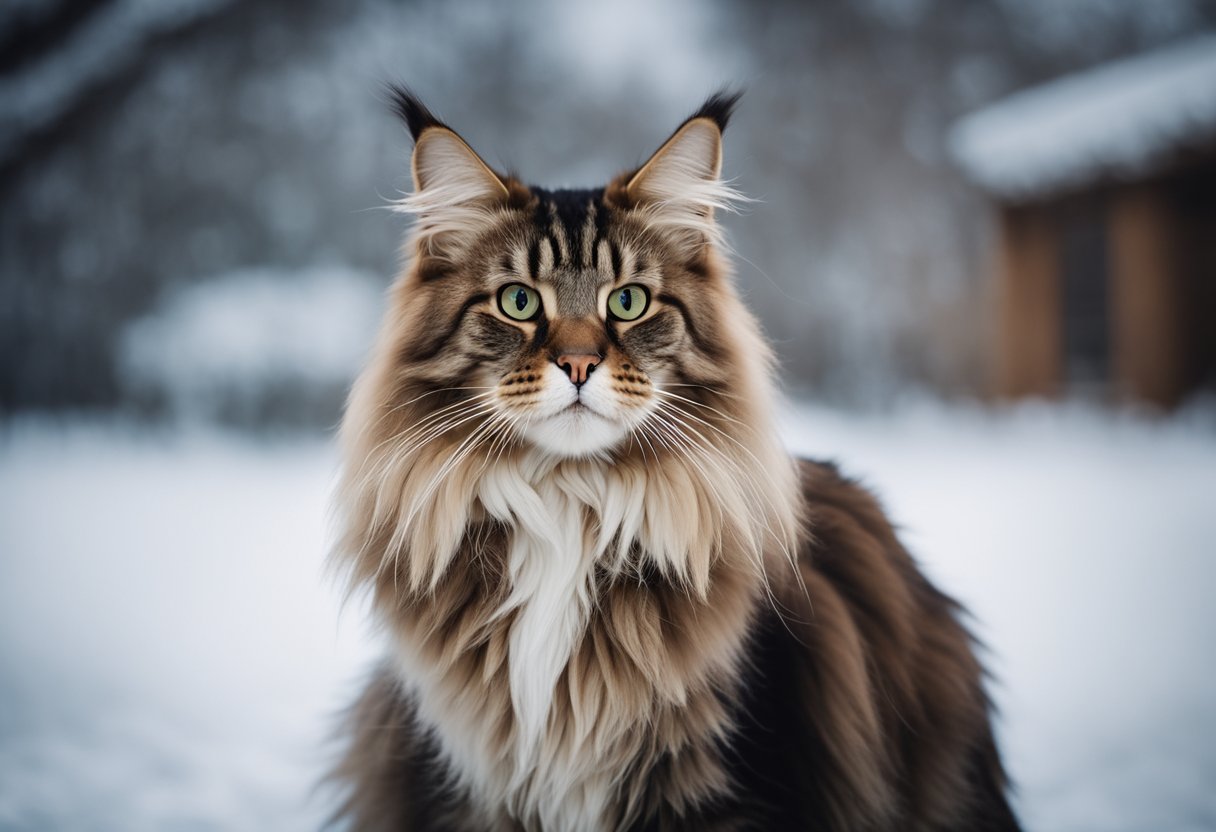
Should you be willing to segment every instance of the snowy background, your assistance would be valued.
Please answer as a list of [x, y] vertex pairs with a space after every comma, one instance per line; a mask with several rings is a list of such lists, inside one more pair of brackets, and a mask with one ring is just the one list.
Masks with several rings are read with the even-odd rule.
[[[971, 608], [994, 674], [1001, 737], [1028, 829], [1049, 832], [1187, 832], [1216, 826], [1216, 400], [1199, 398], [1168, 417], [1077, 402], [981, 407], [992, 325], [985, 284], [993, 238], [992, 205], [951, 162], [948, 135], [960, 117], [1027, 86], [1146, 50], [1202, 37], [1216, 28], [1213, 0], [902, 0], [625, 3], [260, 0], [11, 0], [0, 5], [0, 830], [245, 830], [317, 828], [333, 797], [315, 786], [332, 753], [326, 734], [377, 650], [357, 604], [343, 609], [322, 572], [328, 492], [338, 463], [330, 436], [396, 266], [402, 219], [381, 208], [406, 185], [407, 140], [376, 95], [384, 78], [408, 80], [491, 159], [544, 184], [588, 184], [641, 160], [705, 94], [726, 81], [749, 89], [727, 139], [726, 171], [758, 202], [726, 222], [739, 255], [739, 285], [780, 351], [792, 401], [782, 426], [792, 450], [836, 459], [880, 493], [927, 571]], [[1028, 138], [1053, 165], [1068, 151], [1042, 129]], [[1187, 100], [1212, 101], [1207, 75], [1186, 85]], [[1024, 172], [1026, 154], [997, 155]]]
[[[384, 208], [408, 183], [408, 140], [379, 93], [386, 78], [406, 81], [491, 161], [543, 186], [591, 185], [643, 160], [706, 95], [723, 84], [747, 90], [726, 140], [724, 170], [753, 201], [742, 215], [725, 217], [736, 252], [740, 284], [774, 340], [793, 385], [816, 398], [850, 406], [884, 404], [909, 383], [958, 395], [983, 394], [988, 376], [991, 301], [986, 282], [994, 241], [994, 205], [960, 172], [951, 155], [949, 133], [959, 119], [1028, 86], [1216, 31], [1216, 0], [861, 0], [812, 4], [796, 0], [621, 0], [612, 4], [559, 0], [345, 0], [9, 0], [0, 3], [0, 409], [129, 407], [156, 415], [175, 408], [178, 392], [151, 389], [143, 366], [133, 399], [128, 328], [150, 315], [167, 314], [181, 292], [240, 274], [357, 271], [384, 285], [396, 267], [401, 221]], [[1021, 165], [1005, 147], [986, 153], [1019, 175], [1075, 161], [1077, 125], [1022, 141]], [[261, 416], [322, 427], [336, 419], [339, 398], [301, 400], [282, 387]], [[1210, 101], [1208, 75], [1159, 93], [1151, 84], [1133, 99]], [[1125, 144], [1144, 137], [1108, 109], [1083, 121]]]

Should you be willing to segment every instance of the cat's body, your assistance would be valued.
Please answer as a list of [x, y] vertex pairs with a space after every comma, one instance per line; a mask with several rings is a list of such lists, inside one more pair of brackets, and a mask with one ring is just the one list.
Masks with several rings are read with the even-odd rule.
[[412, 266], [397, 284], [378, 352], [356, 386], [343, 428], [348, 460], [342, 495], [346, 534], [337, 554], [357, 586], [369, 589], [392, 647], [352, 714], [350, 747], [336, 775], [348, 788], [344, 814], [357, 830], [636, 829], [1014, 830], [978, 665], [954, 604], [921, 577], [871, 496], [826, 466], [789, 461], [771, 428], [770, 355], [728, 281], [711, 215], [730, 193], [719, 182], [720, 139], [733, 99], [712, 98], [643, 167], [599, 191], [544, 192], [495, 173], [410, 96], [398, 101], [416, 139], [412, 211], [420, 216]]

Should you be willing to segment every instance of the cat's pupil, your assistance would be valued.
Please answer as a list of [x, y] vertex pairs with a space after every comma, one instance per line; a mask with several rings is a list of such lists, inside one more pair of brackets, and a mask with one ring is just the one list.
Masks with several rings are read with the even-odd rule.
[[630, 311], [632, 306], [632, 294], [631, 290], [623, 290], [620, 294], [619, 301], [622, 308], [626, 311]]
[[515, 303], [517, 310], [521, 312], [524, 311], [528, 304], [528, 297], [526, 291], [521, 288], [515, 294]]

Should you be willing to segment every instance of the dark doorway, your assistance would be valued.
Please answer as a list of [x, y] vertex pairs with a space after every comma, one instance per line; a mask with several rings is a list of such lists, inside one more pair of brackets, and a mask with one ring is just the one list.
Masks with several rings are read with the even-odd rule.
[[1185, 384], [1188, 391], [1216, 392], [1216, 162], [1210, 162], [1178, 177], [1171, 186], [1173, 208], [1177, 214], [1179, 235], [1177, 249], [1182, 319], [1181, 324], [1185, 327]]
[[1109, 393], [1111, 373], [1111, 346], [1106, 216], [1101, 201], [1095, 198], [1074, 201], [1060, 207], [1060, 272], [1061, 276], [1064, 380], [1068, 394], [1087, 396], [1105, 396]]

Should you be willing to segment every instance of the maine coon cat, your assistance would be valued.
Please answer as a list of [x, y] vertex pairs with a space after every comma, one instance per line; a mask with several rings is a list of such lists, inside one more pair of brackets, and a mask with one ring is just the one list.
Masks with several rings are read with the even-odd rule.
[[345, 464], [338, 504], [343, 532], [334, 555], [356, 590], [367, 591], [387, 637], [388, 653], [349, 715], [345, 754], [334, 775], [346, 790], [342, 816], [358, 830], [1015, 830], [978, 661], [955, 604], [920, 575], [872, 496], [827, 464], [792, 460], [773, 429], [772, 355], [734, 289], [715, 217], [735, 196], [720, 176], [722, 136], [737, 97], [713, 95], [641, 166], [594, 190], [548, 190], [494, 170], [408, 91], [396, 89], [394, 103], [414, 138], [412, 191], [399, 206], [415, 218], [404, 271], [392, 288], [378, 346], [352, 392], [342, 430]]

